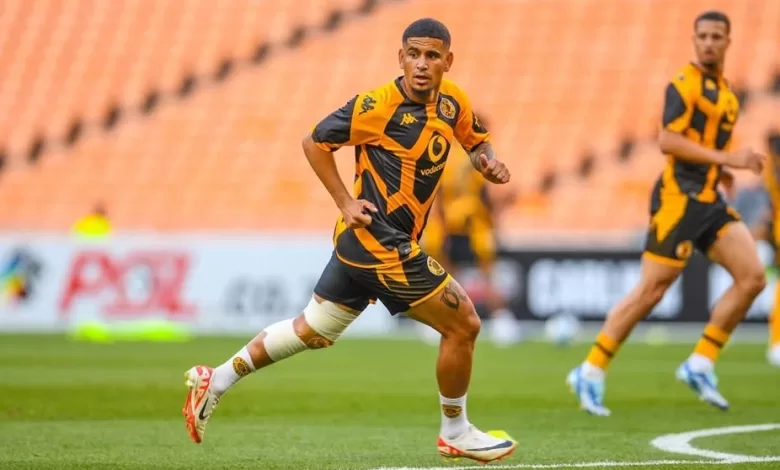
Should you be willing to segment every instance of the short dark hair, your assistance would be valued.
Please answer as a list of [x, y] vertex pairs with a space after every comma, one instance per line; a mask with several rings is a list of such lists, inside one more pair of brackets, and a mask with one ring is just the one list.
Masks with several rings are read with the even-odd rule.
[[716, 10], [710, 10], [702, 13], [698, 15], [694, 23], [694, 30], [697, 27], [699, 22], [704, 20], [723, 22], [726, 26], [726, 30], [727, 34], [730, 33], [731, 24], [728, 16], [724, 13], [720, 11]]
[[448, 28], [441, 22], [432, 18], [422, 18], [411, 23], [405, 30], [402, 37], [402, 42], [405, 43], [410, 38], [417, 37], [439, 39], [444, 43], [445, 47], [449, 48], [451, 44], [451, 38]]

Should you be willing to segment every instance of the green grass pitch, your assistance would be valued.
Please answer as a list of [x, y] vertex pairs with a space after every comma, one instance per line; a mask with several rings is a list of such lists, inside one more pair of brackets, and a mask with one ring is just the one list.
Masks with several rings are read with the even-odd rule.
[[[435, 348], [413, 340], [345, 340], [329, 350], [306, 353], [248, 377], [226, 394], [214, 414], [202, 446], [190, 443], [180, 412], [185, 396], [182, 373], [197, 362], [216, 365], [242, 346], [244, 339], [198, 339], [184, 344], [83, 344], [52, 336], [0, 336], [0, 469], [312, 469], [321, 470], [468, 466], [468, 462], [445, 463], [437, 456], [435, 444], [439, 421], [437, 390], [434, 377]], [[561, 349], [542, 343], [527, 343], [501, 350], [482, 340], [478, 345], [468, 411], [469, 419], [484, 430], [503, 429], [520, 442], [516, 453], [500, 465], [585, 463], [602, 461], [637, 462], [702, 458], [664, 452], [649, 445], [659, 435], [727, 426], [780, 423], [780, 372], [766, 365], [763, 345], [736, 344], [726, 350], [718, 367], [723, 394], [731, 401], [732, 410], [724, 413], [698, 402], [692, 393], [674, 380], [674, 370], [692, 346], [627, 344], [609, 371], [607, 402], [614, 412], [610, 418], [595, 418], [580, 412], [563, 384], [566, 371], [583, 359], [587, 344]], [[780, 430], [699, 438], [691, 442], [697, 448], [756, 456], [780, 456]], [[678, 464], [663, 468], [780, 468], [780, 462], [724, 465]], [[631, 468], [660, 468], [649, 464]]]

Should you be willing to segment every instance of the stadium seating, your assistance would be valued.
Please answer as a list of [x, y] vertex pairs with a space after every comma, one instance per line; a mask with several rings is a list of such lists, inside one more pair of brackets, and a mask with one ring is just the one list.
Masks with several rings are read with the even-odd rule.
[[[482, 0], [415, 0], [382, 2], [369, 14], [347, 16], [341, 24], [331, 11], [354, 11], [366, 2], [355, 0], [308, 0], [211, 2], [167, 0], [36, 2], [6, 1], [0, 20], [0, 145], [8, 155], [0, 182], [0, 228], [63, 230], [98, 200], [104, 201], [117, 228], [129, 230], [263, 230], [329, 231], [336, 212], [299, 150], [301, 137], [321, 117], [360, 91], [384, 82], [400, 73], [394, 59], [404, 25], [421, 16], [436, 16], [451, 28], [456, 59], [452, 75], [471, 95], [476, 109], [489, 116], [500, 153], [510, 164], [522, 197], [501, 222], [504, 231], [625, 232], [640, 229], [646, 222], [647, 191], [663, 160], [651, 143], [667, 78], [690, 58], [691, 18], [705, 8], [723, 8], [734, 20], [733, 43], [726, 73], [753, 92], [738, 129], [740, 142], [760, 147], [767, 128], [778, 125], [778, 98], [766, 92], [780, 61], [780, 2], [773, 0], [562, 0], [540, 1]], [[638, 140], [628, 161], [619, 163], [615, 150], [625, 134]], [[589, 178], [578, 177], [576, 171], [585, 152], [594, 154], [594, 169]], [[555, 171], [557, 184], [545, 195], [536, 189], [544, 171]], [[350, 178], [352, 159], [343, 149], [338, 160], [345, 179]], [[113, 106], [118, 110], [114, 124], [105, 123]], [[31, 150], [40, 136], [41, 152]]]

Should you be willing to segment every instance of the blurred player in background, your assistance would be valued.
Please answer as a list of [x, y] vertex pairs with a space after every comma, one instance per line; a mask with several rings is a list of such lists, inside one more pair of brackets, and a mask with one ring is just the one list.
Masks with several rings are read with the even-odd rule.
[[[400, 312], [437, 330], [442, 336], [437, 366], [441, 416], [441, 430], [437, 445], [439, 453], [446, 457], [464, 457], [486, 463], [507, 456], [516, 448], [513, 440], [495, 437], [479, 430], [466, 419], [466, 396], [471, 376], [474, 346], [481, 322], [467, 294], [436, 260], [422, 251], [418, 243], [450, 150], [456, 139], [468, 151], [471, 163], [490, 183], [508, 183], [511, 173], [494, 155], [489, 133], [474, 116], [468, 97], [458, 86], [442, 77], [453, 64], [449, 32], [443, 24], [430, 18], [412, 23], [403, 33], [398, 59], [404, 75], [368, 93], [361, 93], [320, 122], [304, 140], [303, 147], [307, 159], [341, 211], [333, 236], [335, 250], [314, 290], [313, 299], [298, 317], [272, 324], [220, 367], [195, 366], [185, 374], [189, 391], [184, 411], [191, 438], [200, 443], [208, 420], [223, 393], [243, 376], [303, 351], [331, 346], [369, 303], [380, 299], [393, 315]], [[338, 173], [333, 152], [343, 146], [355, 146], [355, 197], [351, 196]]]
[[[770, 156], [766, 170], [764, 174], [766, 186], [770, 201], [770, 207], [765, 219], [766, 223], [762, 225], [766, 228], [765, 233], [756, 234], [761, 238], [765, 238], [775, 250], [775, 270], [780, 266], [780, 147], [780, 134], [776, 134], [769, 137]], [[780, 281], [775, 285], [775, 296], [772, 310], [769, 319], [769, 343], [767, 359], [772, 366], [780, 367]]]
[[595, 415], [609, 415], [609, 410], [603, 405], [605, 374], [609, 363], [636, 324], [652, 311], [681, 272], [695, 249], [707, 255], [712, 261], [721, 265], [732, 275], [734, 282], [713, 308], [709, 322], [690, 357], [679, 366], [675, 376], [690, 387], [703, 401], [724, 410], [728, 408], [728, 401], [719, 393], [714, 366], [721, 350], [766, 283], [763, 267], [759, 259], [755, 240], [736, 212], [726, 204], [716, 187], [725, 167], [746, 168], [758, 174], [762, 169], [766, 158], [748, 148], [731, 152], [731, 135], [738, 116], [739, 101], [722, 74], [726, 51], [730, 43], [730, 19], [720, 11], [709, 11], [695, 18], [693, 40], [697, 60], [683, 67], [667, 86], [659, 143], [668, 163], [654, 188], [651, 200], [651, 220], [638, 284], [608, 315], [595, 343], [583, 364], [570, 372], [566, 380], [583, 409]]
[[[487, 324], [490, 337], [497, 345], [506, 345], [519, 341], [519, 326], [512, 312], [506, 308], [506, 301], [497, 285], [495, 269], [497, 247], [496, 224], [501, 212], [514, 201], [515, 193], [511, 190], [500, 195], [490, 191], [486, 180], [473, 166], [465, 151], [457, 147], [452, 150], [442, 177], [441, 185], [429, 217], [424, 244], [426, 251], [438, 259], [446, 269], [456, 277], [474, 303], [483, 318], [487, 317], [491, 320]], [[489, 124], [482, 116], [482, 125], [489, 129]]]

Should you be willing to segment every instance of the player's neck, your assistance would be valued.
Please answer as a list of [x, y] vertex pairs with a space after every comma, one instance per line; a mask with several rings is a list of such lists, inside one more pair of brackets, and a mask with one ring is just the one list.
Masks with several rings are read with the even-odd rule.
[[713, 66], [707, 66], [701, 63], [699, 60], [694, 61], [694, 65], [705, 73], [719, 77], [723, 76], [723, 64], [717, 64]]

